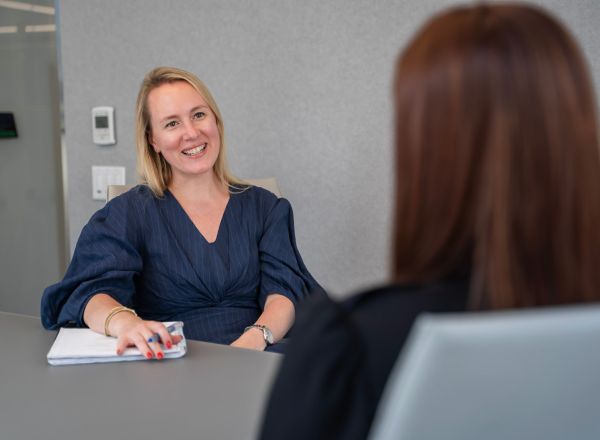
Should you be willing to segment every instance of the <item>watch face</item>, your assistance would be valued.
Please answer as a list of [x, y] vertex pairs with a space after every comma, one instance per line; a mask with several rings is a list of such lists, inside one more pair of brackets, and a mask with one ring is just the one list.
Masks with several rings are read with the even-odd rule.
[[270, 345], [273, 345], [274, 343], [274, 338], [272, 333], [268, 328], [264, 328], [264, 333], [266, 342]]

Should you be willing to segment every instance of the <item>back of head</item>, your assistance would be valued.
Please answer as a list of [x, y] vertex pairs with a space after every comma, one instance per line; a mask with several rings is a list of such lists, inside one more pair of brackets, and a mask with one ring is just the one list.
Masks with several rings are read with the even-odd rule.
[[450, 10], [429, 22], [403, 53], [397, 67], [394, 91], [396, 114], [397, 171], [397, 199], [394, 274], [399, 281], [425, 282], [470, 270], [472, 307], [478, 308], [508, 308], [600, 300], [600, 273], [594, 266], [600, 263], [600, 156], [594, 95], [584, 61], [576, 44], [560, 24], [539, 9], [517, 5], [481, 5]]

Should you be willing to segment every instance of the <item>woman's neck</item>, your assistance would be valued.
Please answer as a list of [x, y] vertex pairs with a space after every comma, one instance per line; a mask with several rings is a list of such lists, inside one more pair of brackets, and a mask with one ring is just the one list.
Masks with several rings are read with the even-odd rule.
[[179, 200], [186, 200], [192, 202], [205, 202], [229, 196], [229, 191], [227, 187], [223, 185], [212, 169], [209, 172], [188, 178], [187, 177], [174, 175], [171, 182], [168, 186], [169, 191]]

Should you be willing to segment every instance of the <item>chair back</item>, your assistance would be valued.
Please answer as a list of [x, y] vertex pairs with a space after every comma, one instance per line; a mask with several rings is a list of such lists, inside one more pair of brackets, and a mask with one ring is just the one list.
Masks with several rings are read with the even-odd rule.
[[108, 202], [114, 198], [126, 192], [135, 187], [135, 185], [109, 185], [107, 186], [106, 197], [106, 202]]
[[390, 375], [369, 436], [370, 440], [420, 439], [469, 440], [473, 439], [508, 440], [600, 439], [600, 305], [586, 305], [535, 309], [520, 311], [441, 315], [424, 315], [417, 320], [405, 346]]
[[[274, 194], [279, 198], [283, 197], [282, 196], [281, 190], [275, 177], [270, 178], [256, 179], [245, 180], [248, 184], [266, 189]], [[112, 200], [113, 198], [126, 192], [133, 188], [136, 185], [107, 185], [107, 195], [106, 202]]]

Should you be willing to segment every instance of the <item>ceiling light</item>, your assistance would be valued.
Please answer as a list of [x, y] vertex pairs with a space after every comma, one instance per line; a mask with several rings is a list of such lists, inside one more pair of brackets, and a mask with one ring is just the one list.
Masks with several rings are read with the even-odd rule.
[[25, 32], [55, 32], [56, 30], [56, 26], [55, 24], [52, 24], [48, 25], [29, 25], [25, 26]]
[[0, 26], [0, 34], [9, 33], [16, 33], [18, 29], [18, 27], [16, 26]]
[[55, 15], [55, 8], [51, 7], [42, 6], [21, 2], [0, 0], [0, 7], [3, 7], [13, 9], [33, 12], [51, 15]]

